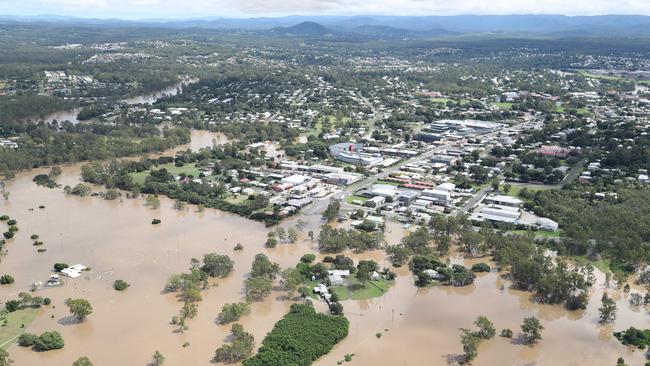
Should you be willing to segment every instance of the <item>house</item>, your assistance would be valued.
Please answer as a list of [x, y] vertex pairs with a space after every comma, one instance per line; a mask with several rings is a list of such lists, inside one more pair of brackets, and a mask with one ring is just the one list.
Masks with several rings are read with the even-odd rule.
[[431, 269], [427, 269], [422, 272], [422, 273], [427, 276], [431, 279], [437, 280], [441, 280], [445, 278], [445, 276], [435, 270]]
[[76, 265], [71, 266], [62, 270], [61, 269], [61, 274], [71, 278], [76, 278], [80, 276], [83, 271], [87, 270], [86, 266], [80, 264], [76, 264]]
[[332, 286], [339, 286], [344, 284], [345, 283], [343, 279], [340, 275], [334, 274], [333, 275], [329, 275], [328, 278]]
[[544, 156], [556, 157], [561, 158], [566, 158], [569, 154], [571, 150], [570, 149], [557, 146], [541, 146], [539, 150], [539, 153]]

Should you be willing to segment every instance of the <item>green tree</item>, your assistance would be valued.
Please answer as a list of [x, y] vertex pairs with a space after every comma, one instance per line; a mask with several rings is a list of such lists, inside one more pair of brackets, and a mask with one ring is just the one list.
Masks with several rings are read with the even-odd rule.
[[217, 319], [220, 324], [227, 324], [239, 320], [241, 316], [248, 314], [250, 311], [250, 307], [248, 303], [244, 302], [237, 303], [230, 303], [223, 306], [221, 311]]
[[86, 357], [80, 357], [74, 362], [72, 366], [93, 366], [92, 362]]
[[475, 359], [478, 353], [478, 346], [481, 339], [468, 329], [462, 328], [460, 329], [461, 333], [461, 344], [463, 348], [465, 362], [470, 362]]
[[610, 298], [606, 292], [604, 292], [601, 301], [601, 307], [599, 308], [600, 320], [601, 323], [611, 323], [616, 319], [617, 307], [616, 303]]
[[160, 353], [157, 349], [152, 356], [154, 366], [160, 366], [164, 364], [165, 358], [162, 353]]
[[287, 236], [289, 241], [289, 242], [293, 244], [297, 242], [298, 235], [298, 231], [294, 228], [290, 228], [289, 227]]
[[496, 333], [496, 329], [491, 321], [486, 317], [481, 315], [476, 319], [474, 323], [478, 328], [479, 330], [475, 333], [479, 338], [484, 339], [490, 339], [494, 337]]
[[251, 355], [254, 347], [254, 337], [249, 333], [245, 332], [242, 326], [238, 324], [233, 324], [231, 328], [231, 335], [232, 343], [224, 345], [215, 351], [213, 362], [235, 363], [243, 361]]
[[281, 283], [284, 290], [288, 291], [290, 297], [297, 290], [299, 286], [303, 284], [305, 279], [298, 269], [292, 268], [288, 268], [281, 272]]
[[331, 198], [329, 203], [326, 209], [323, 213], [323, 217], [327, 222], [331, 222], [335, 220], [338, 215], [340, 208], [341, 205], [339, 201], [333, 198]]
[[526, 338], [526, 342], [529, 344], [533, 344], [542, 339], [541, 333], [544, 328], [536, 317], [530, 317], [524, 318], [523, 323], [520, 327]]
[[257, 277], [264, 276], [273, 279], [276, 277], [280, 270], [279, 264], [270, 261], [266, 255], [262, 253], [256, 255], [252, 264], [251, 277]]
[[13, 363], [13, 360], [11, 360], [9, 353], [5, 350], [4, 349], [0, 349], [0, 366], [11, 366], [9, 365]]
[[74, 316], [81, 322], [82, 322], [92, 313], [93, 309], [90, 303], [85, 299], [70, 299], [70, 298], [66, 300], [66, 304], [69, 308], [70, 313]]
[[215, 253], [204, 254], [203, 261], [203, 265], [200, 270], [212, 277], [219, 277], [223, 278], [228, 276], [232, 271], [234, 266], [234, 262], [229, 256], [225, 255], [219, 255]]
[[245, 289], [246, 297], [247, 301], [261, 301], [271, 293], [272, 287], [272, 280], [266, 276], [250, 277], [245, 282]]

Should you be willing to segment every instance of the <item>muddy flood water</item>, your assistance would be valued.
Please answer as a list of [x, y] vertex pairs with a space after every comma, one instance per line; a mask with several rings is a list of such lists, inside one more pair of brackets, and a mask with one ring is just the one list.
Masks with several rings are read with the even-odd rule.
[[[16, 365], [69, 365], [80, 356], [88, 356], [95, 365], [147, 365], [154, 351], [159, 350], [166, 358], [165, 365], [209, 365], [215, 349], [224, 343], [230, 327], [216, 325], [216, 318], [224, 303], [243, 301], [243, 285], [255, 253], [265, 253], [284, 268], [295, 265], [303, 254], [315, 251], [315, 244], [302, 235], [297, 244], [281, 244], [275, 249], [264, 248], [267, 230], [262, 224], [210, 209], [198, 213], [195, 206], [181, 212], [173, 209], [173, 201], [162, 198], [159, 210], [145, 207], [142, 199], [120, 199], [110, 202], [97, 197], [66, 196], [62, 190], [39, 187], [31, 180], [36, 175], [49, 169], [38, 169], [20, 174], [6, 184], [11, 198], [0, 201], [0, 210], [18, 221], [19, 233], [7, 243], [8, 254], [1, 259], [0, 272], [11, 274], [17, 280], [14, 284], [0, 287], [0, 300], [6, 301], [29, 289], [31, 282], [48, 280], [54, 263], [83, 264], [93, 269], [81, 277], [67, 280], [65, 286], [37, 291], [38, 295], [52, 298], [53, 306], [45, 307], [26, 331], [33, 333], [56, 330], [65, 338], [65, 347], [60, 350], [39, 353], [15, 344], [8, 349]], [[473, 285], [461, 288], [443, 287], [417, 289], [406, 268], [401, 268], [394, 286], [384, 297], [363, 301], [344, 301], [345, 314], [351, 322], [349, 336], [315, 364], [334, 365], [347, 354], [354, 354], [351, 365], [445, 365], [461, 352], [458, 327], [471, 327], [477, 315], [485, 315], [494, 322], [498, 333], [503, 328], [510, 328], [517, 334], [523, 318], [532, 315], [539, 317], [544, 327], [543, 340], [534, 347], [514, 344], [508, 339], [497, 337], [481, 344], [475, 365], [615, 365], [617, 357], [624, 357], [629, 365], [643, 365], [644, 354], [621, 345], [612, 336], [612, 329], [620, 330], [632, 326], [648, 328], [650, 317], [644, 308], [630, 308], [626, 294], [614, 293], [619, 309], [615, 326], [601, 327], [597, 323], [604, 276], [598, 275], [599, 283], [592, 292], [589, 307], [585, 311], [567, 312], [560, 306], [539, 305], [530, 301], [530, 294], [509, 289], [509, 283], [494, 273], [480, 275]], [[169, 322], [178, 312], [182, 305], [173, 294], [164, 294], [162, 290], [168, 276], [188, 270], [190, 260], [210, 252], [229, 255], [235, 262], [234, 272], [227, 278], [213, 281], [215, 285], [204, 292], [197, 317], [189, 322], [189, 330], [178, 334]], [[240, 324], [254, 335], [257, 345], [291, 305], [283, 292], [275, 291], [265, 301], [253, 304], [251, 313], [241, 319]], [[64, 299], [69, 298], [87, 298], [95, 309], [85, 323], [78, 324], [70, 318]], [[64, 186], [78, 184], [81, 164], [63, 166], [58, 182]], [[223, 137], [205, 132], [194, 132], [191, 149], [211, 145], [214, 138], [223, 143]], [[389, 223], [386, 236], [391, 244], [399, 241], [404, 232], [398, 223]], [[282, 224], [288, 227], [299, 218], [308, 222], [306, 230], [318, 228], [320, 216], [299, 216]], [[349, 254], [357, 259], [369, 257], [388, 267], [384, 252], [378, 251], [361, 255]], [[39, 254], [28, 237], [38, 233], [47, 251]], [[122, 279], [132, 284], [128, 290], [119, 293], [111, 287], [115, 279]], [[237, 242], [243, 244], [244, 251], [232, 251]], [[161, 218], [162, 225], [151, 225], [152, 218]], [[463, 258], [455, 257], [454, 262], [463, 262]]]

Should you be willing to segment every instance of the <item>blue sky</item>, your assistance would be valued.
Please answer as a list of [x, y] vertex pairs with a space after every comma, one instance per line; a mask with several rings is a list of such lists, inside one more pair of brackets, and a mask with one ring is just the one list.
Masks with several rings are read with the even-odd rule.
[[619, 14], [637, 14], [650, 15], [650, 0], [0, 0], [0, 14], [9, 15], [32, 15], [51, 14], [84, 17], [137, 19], [148, 18], [177, 18], [217, 16], [234, 17], [278, 16], [294, 14], [318, 14], [345, 15], [368, 14], [405, 15], [501, 14], [530, 14], [534, 13], [580, 15]]

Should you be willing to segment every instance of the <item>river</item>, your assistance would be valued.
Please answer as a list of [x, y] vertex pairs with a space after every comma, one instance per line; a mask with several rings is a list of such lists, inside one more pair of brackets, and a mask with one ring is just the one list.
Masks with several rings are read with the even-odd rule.
[[[188, 79], [171, 86], [155, 92], [119, 100], [119, 103], [130, 105], [139, 104], [152, 104], [159, 99], [165, 96], [176, 95], [180, 91], [182, 92], [183, 86], [197, 82], [199, 79]], [[54, 120], [57, 120], [58, 122], [69, 121], [75, 124], [80, 122], [77, 118], [78, 113], [83, 109], [79, 107], [70, 110], [57, 112], [51, 114], [39, 120], [41, 120], [50, 123]]]
[[[209, 365], [215, 349], [225, 342], [230, 327], [215, 324], [217, 315], [224, 304], [243, 300], [243, 285], [255, 253], [265, 253], [284, 268], [295, 265], [303, 254], [315, 251], [315, 245], [306, 238], [306, 230], [318, 231], [320, 215], [298, 216], [282, 223], [287, 228], [301, 218], [308, 223], [297, 244], [281, 244], [275, 249], [264, 248], [267, 229], [260, 223], [211, 209], [199, 213], [194, 206], [185, 211], [174, 210], [172, 200], [161, 198], [160, 209], [145, 208], [142, 199], [122, 199], [107, 201], [97, 197], [66, 196], [61, 189], [42, 188], [31, 182], [35, 174], [49, 171], [44, 168], [21, 173], [6, 184], [11, 198], [0, 201], [0, 212], [17, 219], [20, 232], [7, 244], [8, 254], [2, 258], [1, 272], [15, 276], [15, 284], [0, 286], [0, 299], [6, 301], [27, 290], [31, 282], [47, 280], [55, 262], [80, 263], [93, 268], [85, 276], [68, 280], [65, 286], [39, 291], [38, 295], [52, 298], [53, 306], [44, 307], [35, 321], [28, 326], [27, 332], [59, 331], [65, 339], [65, 347], [60, 350], [38, 353], [14, 344], [8, 349], [16, 365], [69, 365], [80, 356], [88, 356], [96, 366], [113, 365], [146, 365], [157, 349], [166, 357], [165, 365]], [[619, 305], [618, 317], [614, 326], [600, 326], [597, 322], [604, 277], [600, 272], [588, 309], [569, 313], [563, 307], [537, 304], [530, 301], [530, 293], [509, 289], [509, 282], [493, 272], [479, 276], [473, 285], [461, 288], [447, 287], [416, 289], [407, 268], [399, 268], [395, 285], [384, 297], [362, 301], [343, 301], [345, 312], [351, 324], [349, 336], [315, 364], [323, 366], [334, 365], [347, 354], [354, 354], [352, 365], [448, 365], [447, 360], [462, 352], [457, 328], [471, 326], [477, 315], [485, 315], [494, 322], [498, 332], [507, 326], [517, 334], [523, 317], [536, 315], [544, 325], [543, 340], [534, 347], [512, 344], [509, 339], [497, 337], [481, 344], [475, 365], [614, 365], [621, 355], [631, 365], [641, 365], [644, 360], [643, 353], [620, 345], [611, 335], [612, 329], [621, 330], [632, 325], [647, 329], [650, 318], [645, 310], [630, 308], [626, 294], [610, 290]], [[161, 293], [168, 276], [188, 269], [190, 260], [209, 252], [228, 254], [235, 262], [234, 272], [227, 278], [212, 281], [217, 285], [204, 292], [197, 319], [189, 321], [189, 331], [178, 334], [169, 322], [182, 305], [174, 295]], [[239, 321], [254, 336], [258, 347], [265, 335], [288, 310], [290, 303], [281, 292], [275, 291], [265, 301], [253, 304], [251, 313]], [[67, 297], [88, 299], [95, 310], [84, 324], [71, 321], [64, 301]], [[194, 149], [228, 141], [221, 136], [202, 131], [194, 131], [191, 145], [181, 147]], [[63, 185], [78, 184], [81, 164], [64, 165], [58, 182]], [[389, 244], [397, 243], [405, 232], [400, 224], [389, 222], [386, 235]], [[389, 266], [383, 251], [350, 255], [357, 259], [372, 258], [384, 266]], [[132, 284], [128, 290], [119, 293], [110, 287], [115, 279], [122, 279]], [[28, 237], [38, 233], [47, 251], [39, 254]], [[452, 262], [475, 263], [456, 255]], [[244, 244], [243, 252], [232, 251], [236, 243]], [[160, 218], [163, 224], [151, 226], [151, 218]], [[383, 332], [381, 339], [374, 335]]]

